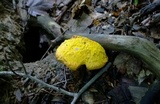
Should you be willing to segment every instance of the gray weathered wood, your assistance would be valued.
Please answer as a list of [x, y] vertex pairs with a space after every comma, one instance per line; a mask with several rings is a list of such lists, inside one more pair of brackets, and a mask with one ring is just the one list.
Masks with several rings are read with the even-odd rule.
[[[141, 60], [148, 65], [148, 66], [153, 73], [155, 73], [160, 79], [160, 50], [151, 42], [145, 39], [139, 37], [131, 36], [112, 35], [102, 34], [92, 34], [78, 33], [74, 34], [68, 33], [64, 35], [64, 39], [68, 39], [72, 37], [74, 35], [79, 35], [84, 36], [96, 41], [101, 44], [104, 48], [111, 50], [122, 51], [130, 53], [130, 54], [135, 56]], [[52, 21], [52, 19], [44, 19], [47, 17], [43, 16], [38, 19], [38, 23], [39, 23], [43, 26], [45, 26], [46, 31], [50, 32], [48, 33], [54, 33], [49, 29], [52, 29], [53, 25], [56, 27], [55, 24], [50, 24]], [[48, 16], [47, 18], [49, 18]]]
[[[96, 41], [101, 44], [104, 48], [111, 50], [122, 51], [127, 52], [135, 56], [140, 59], [145, 63], [146, 63], [152, 72], [154, 72], [160, 79], [160, 50], [151, 42], [145, 39], [133, 36], [128, 36], [114, 35], [96, 34], [90, 34], [80, 33], [76, 33], [76, 36], [77, 35], [84, 36]], [[67, 39], [71, 38], [74, 34], [66, 34], [65, 33], [64, 38]]]

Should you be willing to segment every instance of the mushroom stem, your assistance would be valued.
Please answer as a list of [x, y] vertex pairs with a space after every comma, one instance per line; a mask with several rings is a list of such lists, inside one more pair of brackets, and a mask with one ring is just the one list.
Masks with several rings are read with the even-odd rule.
[[[122, 51], [127, 52], [135, 56], [140, 59], [145, 63], [146, 63], [152, 72], [159, 78], [160, 78], [160, 50], [151, 42], [143, 38], [141, 38], [133, 36], [124, 36], [116, 35], [98, 34], [90, 34], [80, 33], [76, 33], [76, 36], [77, 35], [84, 36], [89, 38], [100, 43], [104, 48], [118, 51]], [[64, 35], [64, 38], [67, 39], [71, 38], [75, 34], [72, 33]]]

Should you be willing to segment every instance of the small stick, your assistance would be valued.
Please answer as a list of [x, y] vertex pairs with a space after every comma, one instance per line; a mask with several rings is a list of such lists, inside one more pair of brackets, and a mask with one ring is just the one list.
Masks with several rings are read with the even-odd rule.
[[20, 75], [15, 72], [16, 71], [12, 70], [12, 68], [8, 61], [7, 57], [6, 52], [4, 52], [4, 56], [7, 64], [9, 68], [15, 75], [20, 76]]
[[75, 104], [75, 103], [82, 93], [89, 88], [89, 86], [95, 82], [102, 74], [108, 70], [111, 65], [111, 62], [109, 62], [106, 66], [99, 71], [89, 82], [82, 87], [76, 95], [75, 97], [74, 95], [74, 98], [72, 102], [71, 103], [71, 104]]
[[[21, 73], [17, 72], [17, 74], [25, 78], [27, 78], [31, 79], [31, 80], [36, 82], [37, 83], [41, 84], [44, 88], [49, 88], [61, 93], [66, 94], [66, 95], [74, 97], [71, 103], [71, 104], [75, 104], [78, 99], [83, 92], [88, 89], [90, 85], [94, 83], [102, 74], [108, 70], [111, 65], [110, 61], [106, 66], [99, 71], [88, 83], [84, 85], [85, 86], [81, 88], [78, 93], [70, 92], [58, 87], [48, 84], [41, 80], [28, 74]], [[7, 75], [5, 76], [15, 75], [13, 72], [9, 71], [0, 71], [0, 76], [4, 76]]]

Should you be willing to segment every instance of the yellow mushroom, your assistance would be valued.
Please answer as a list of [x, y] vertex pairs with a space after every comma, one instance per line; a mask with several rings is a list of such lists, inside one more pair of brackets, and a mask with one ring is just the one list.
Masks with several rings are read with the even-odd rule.
[[66, 40], [57, 48], [56, 52], [56, 56], [57, 60], [61, 61], [63, 63], [69, 68], [72, 70], [76, 70], [82, 65], [86, 65], [86, 68], [89, 70], [94, 70], [102, 68], [106, 63], [108, 60], [108, 58], [103, 47], [98, 43], [85, 37], [79, 36], [75, 35], [77, 36], [74, 36], [70, 39]]

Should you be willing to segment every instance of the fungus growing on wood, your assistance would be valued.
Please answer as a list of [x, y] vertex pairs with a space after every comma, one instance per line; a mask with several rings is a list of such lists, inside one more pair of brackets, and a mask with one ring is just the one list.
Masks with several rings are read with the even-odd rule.
[[108, 58], [103, 47], [98, 43], [85, 37], [79, 36], [75, 35], [77, 36], [74, 36], [70, 39], [66, 40], [57, 48], [56, 52], [56, 56], [57, 60], [61, 61], [63, 63], [69, 68], [72, 70], [76, 70], [82, 65], [86, 65], [86, 68], [89, 70], [94, 70], [102, 68], [106, 63], [108, 60]]

